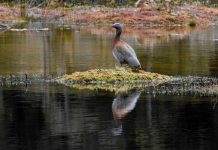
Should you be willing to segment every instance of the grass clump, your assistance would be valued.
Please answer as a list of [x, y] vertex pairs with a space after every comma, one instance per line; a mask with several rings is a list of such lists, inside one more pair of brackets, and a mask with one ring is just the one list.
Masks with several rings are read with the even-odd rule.
[[169, 80], [171, 77], [165, 75], [161, 75], [156, 73], [146, 72], [142, 70], [140, 70], [136, 72], [133, 71], [129, 68], [121, 68], [117, 69], [95, 69], [82, 72], [77, 72], [67, 75], [62, 76], [55, 80], [58, 82], [76, 89], [83, 89], [96, 90], [117, 91], [135, 88], [142, 89], [149, 86], [154, 86]]
[[69, 75], [65, 75], [57, 79], [61, 82], [64, 83], [69, 83], [73, 84], [84, 83], [88, 84], [99, 83], [128, 83], [141, 82], [155, 80], [166, 80], [170, 79], [170, 77], [165, 75], [162, 75], [155, 73], [146, 72], [142, 70], [140, 70], [137, 72], [132, 71], [131, 69], [120, 68], [118, 69], [95, 69], [82, 72], [76, 72]]
[[194, 21], [190, 21], [189, 24], [190, 27], [195, 27], [196, 26], [196, 22]]

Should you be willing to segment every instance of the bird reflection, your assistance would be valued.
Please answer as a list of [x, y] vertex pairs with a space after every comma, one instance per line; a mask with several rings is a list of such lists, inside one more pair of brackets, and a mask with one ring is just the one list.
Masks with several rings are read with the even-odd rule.
[[112, 133], [114, 136], [121, 135], [122, 131], [122, 123], [121, 119], [123, 118], [130, 112], [134, 109], [137, 102], [140, 96], [141, 92], [142, 91], [136, 90], [132, 90], [127, 92], [120, 92], [118, 93], [113, 101], [112, 106], [112, 111], [114, 120], [113, 122], [113, 126]]

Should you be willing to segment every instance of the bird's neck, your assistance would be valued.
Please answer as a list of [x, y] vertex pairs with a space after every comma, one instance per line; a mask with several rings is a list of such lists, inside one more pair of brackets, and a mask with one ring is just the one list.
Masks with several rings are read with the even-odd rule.
[[114, 39], [114, 44], [118, 42], [119, 40], [120, 42], [120, 38], [122, 31], [123, 30], [117, 30], [116, 33], [116, 35]]
[[120, 39], [120, 38], [122, 31], [123, 30], [117, 30], [116, 33], [115, 39]]

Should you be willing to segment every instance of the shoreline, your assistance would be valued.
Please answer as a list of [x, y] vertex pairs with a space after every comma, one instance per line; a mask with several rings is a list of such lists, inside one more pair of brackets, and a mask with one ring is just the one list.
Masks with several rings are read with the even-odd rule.
[[[218, 79], [214, 77], [187, 76], [178, 76], [180, 77], [173, 76], [157, 75], [163, 80], [149, 80], [130, 82], [116, 82], [112, 83], [108, 82], [98, 82], [89, 83], [85, 82], [81, 83], [69, 82], [71, 81], [63, 79], [67, 76], [72, 76], [72, 74], [58, 77], [47, 76], [46, 78], [40, 75], [33, 75], [27, 77], [24, 73], [23, 75], [16, 75], [4, 76], [0, 75], [0, 86], [3, 87], [16, 87], [16, 86], [25, 88], [44, 84], [47, 86], [65, 86], [78, 91], [97, 91], [95, 92], [104, 91], [116, 92], [126, 91], [130, 90], [135, 89], [139, 90], [143, 92], [151, 92], [149, 87], [153, 88], [155, 94], [166, 95], [164, 94], [171, 95], [186, 95], [193, 94], [194, 96], [207, 97], [217, 97], [218, 93]], [[161, 78], [163, 77], [168, 77], [166, 78]]]
[[0, 9], [1, 13], [0, 17], [0, 21], [11, 20], [11, 21], [15, 20], [42, 19], [65, 22], [71, 24], [88, 25], [86, 24], [98, 25], [109, 24], [117, 22], [131, 26], [152, 26], [156, 27], [169, 26], [185, 26], [214, 25], [218, 24], [218, 9], [200, 6], [183, 6], [177, 7], [171, 12], [163, 11], [155, 10], [157, 9], [145, 8], [124, 7], [118, 8], [101, 7], [97, 6], [96, 7], [84, 6], [77, 6], [70, 8], [31, 8], [26, 11], [26, 17], [21, 17], [20, 7], [16, 6], [10, 6], [0, 5]]

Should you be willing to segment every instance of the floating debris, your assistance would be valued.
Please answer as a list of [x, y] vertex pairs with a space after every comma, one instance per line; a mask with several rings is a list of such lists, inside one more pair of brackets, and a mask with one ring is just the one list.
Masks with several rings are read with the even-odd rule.
[[[218, 96], [218, 80], [217, 78], [201, 77], [196, 77], [191, 76], [187, 77], [181, 77], [177, 78], [175, 77], [170, 80], [169, 81], [162, 84], [161, 84], [153, 89], [152, 88], [152, 93], [154, 93], [157, 95], [183, 95], [202, 96], [209, 96], [211, 97]], [[147, 89], [144, 89], [145, 92], [148, 93]]]
[[27, 85], [35, 83], [45, 83], [43, 82], [52, 83], [50, 82], [54, 83], [55, 82], [52, 76], [35, 75], [21, 74], [12, 74], [8, 75], [0, 75], [0, 86], [9, 86], [13, 85], [11, 86], [18, 85]]
[[9, 28], [7, 25], [1, 24], [0, 25], [0, 30], [4, 30]]
[[36, 29], [38, 28], [30, 29], [25, 29], [27, 28], [19, 29], [12, 28], [8, 30], [13, 31], [19, 32], [28, 31], [47, 31], [50, 29], [48, 28], [40, 28]]
[[[131, 70], [119, 69], [96, 69], [83, 72], [76, 72], [70, 75], [65, 75], [60, 77], [39, 75], [18, 74], [14, 75], [15, 74], [0, 76], [0, 86], [7, 86], [26, 85], [46, 83], [47, 84], [62, 84], [74, 89], [78, 90], [103, 91], [108, 91], [117, 93], [134, 89], [136, 89], [148, 94], [157, 95], [165, 95], [188, 96], [197, 96], [218, 97], [218, 78], [206, 77], [197, 77], [193, 76], [181, 77], [175, 77], [162, 75], [154, 73], [144, 72], [146, 71], [132, 72]], [[103, 72], [104, 76], [102, 77]]]

